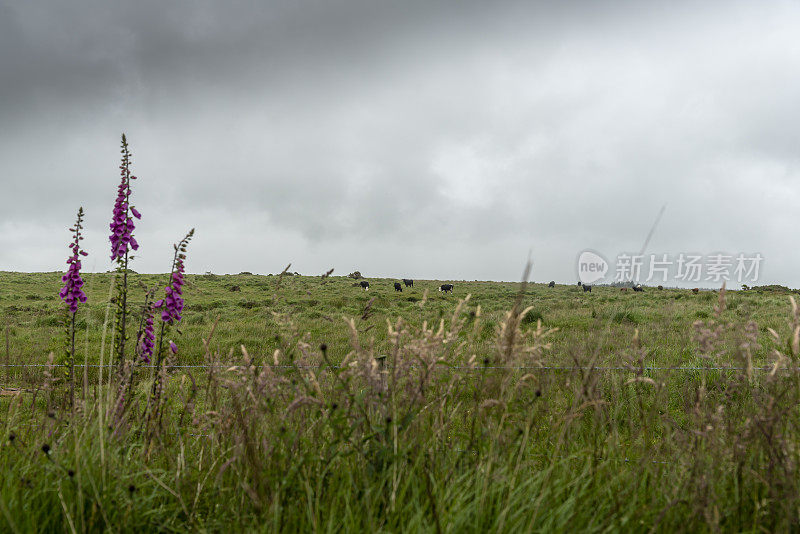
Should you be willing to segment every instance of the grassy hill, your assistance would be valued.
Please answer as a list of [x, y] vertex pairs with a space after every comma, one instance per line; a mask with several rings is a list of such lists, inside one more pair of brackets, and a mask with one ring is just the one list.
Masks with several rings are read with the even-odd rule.
[[[414, 287], [395, 292], [392, 279], [370, 279], [370, 291], [362, 291], [357, 282], [345, 277], [226, 275], [189, 275], [181, 332], [172, 335], [181, 348], [179, 362], [189, 364], [203, 362], [203, 340], [216, 322], [212, 345], [223, 354], [244, 345], [252, 355], [270, 355], [286, 341], [286, 327], [291, 324], [293, 332], [307, 334], [313, 343], [327, 343], [332, 359], [339, 360], [350, 350], [345, 318], [353, 318], [379, 351], [387, 349], [386, 322], [400, 318], [412, 325], [435, 324], [450, 318], [458, 301], [470, 295], [469, 307], [474, 311], [480, 305], [479, 349], [491, 352], [499, 325], [519, 294], [520, 283], [456, 281], [453, 294], [442, 294], [436, 289], [444, 281], [416, 280]], [[644, 293], [622, 292], [612, 287], [595, 287], [592, 293], [584, 293], [580, 287], [559, 285], [554, 288], [534, 283], [527, 285], [521, 301], [523, 308], [532, 308], [522, 325], [531, 329], [539, 318], [546, 327], [560, 329], [552, 337], [553, 348], [544, 359], [549, 364], [558, 365], [571, 362], [570, 347], [590, 345], [602, 364], [619, 365], [635, 328], [648, 349], [648, 364], [660, 366], [698, 364], [691, 323], [709, 318], [719, 295], [711, 291], [693, 295], [689, 290], [648, 288]], [[49, 351], [61, 351], [63, 332], [63, 306], [57, 296], [60, 285], [60, 273], [4, 273], [0, 273], [0, 330], [9, 327], [10, 362], [45, 362]], [[90, 362], [100, 362], [99, 349], [107, 312], [111, 318], [114, 310], [109, 303], [112, 274], [87, 274], [85, 287], [89, 300], [78, 312], [79, 356], [87, 356]], [[787, 335], [788, 298], [785, 292], [728, 291], [727, 310], [734, 319], [756, 321], [764, 334], [769, 327]], [[162, 292], [167, 275], [131, 275], [130, 283], [133, 307], [142, 302], [144, 291], [137, 288], [158, 286]], [[136, 338], [138, 323], [135, 319], [129, 326], [129, 336]], [[772, 348], [768, 343], [758, 355], [768, 355]]]

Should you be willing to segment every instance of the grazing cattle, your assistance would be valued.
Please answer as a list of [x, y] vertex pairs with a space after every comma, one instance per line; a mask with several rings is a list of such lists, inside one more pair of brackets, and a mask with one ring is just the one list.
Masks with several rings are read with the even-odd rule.
[[365, 291], [369, 289], [369, 282], [365, 281], [361, 281], [360, 284], [361, 288]]
[[592, 290], [592, 286], [590, 285], [583, 284], [583, 291], [586, 292], [591, 292]]
[[548, 287], [553, 288], [555, 287], [555, 283], [554, 281], [550, 281], [548, 285]]
[[644, 290], [644, 288], [640, 285], [642, 284], [636, 284], [638, 285], [634, 285], [632, 288], [634, 292], [643, 292]]
[[662, 290], [664, 289], [663, 285], [658, 285], [657, 288], [658, 290]]
[[413, 280], [411, 279], [403, 279], [403, 284], [404, 282], [405, 287], [413, 287]]
[[693, 288], [692, 291], [693, 294], [698, 294], [699, 292], [699, 288]]
[[394, 286], [395, 291], [399, 291], [402, 292], [402, 287], [401, 283], [395, 281]]
[[628, 288], [624, 287], [619, 290], [622, 292], [627, 292], [628, 290]]
[[582, 283], [579, 281], [577, 284], [577, 286], [582, 286]]
[[453, 284], [444, 284], [439, 287], [439, 291], [447, 293], [448, 292], [452, 292], [453, 288], [454, 288]]

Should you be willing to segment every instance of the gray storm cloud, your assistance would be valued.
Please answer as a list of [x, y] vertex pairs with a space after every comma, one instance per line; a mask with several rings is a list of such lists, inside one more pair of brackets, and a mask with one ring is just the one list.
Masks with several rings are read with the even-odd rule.
[[90, 269], [108, 270], [106, 235], [117, 181], [119, 133], [127, 132], [134, 153], [135, 203], [144, 216], [136, 231], [142, 249], [133, 268], [146, 273], [167, 270], [172, 246], [190, 227], [198, 227], [187, 266], [193, 272], [277, 272], [289, 262], [302, 273], [361, 271], [371, 276], [407, 276], [449, 279], [517, 279], [529, 250], [535, 261], [533, 279], [574, 282], [576, 254], [588, 247], [610, 255], [639, 249], [662, 205], [668, 205], [647, 252], [760, 252], [764, 257], [764, 280], [800, 286], [800, 252], [792, 245], [800, 190], [798, 154], [800, 10], [796, 3], [686, 3], [374, 2], [338, 2], [0, 3], [0, 270], [54, 270], [63, 267], [70, 223], [79, 204], [85, 206]]

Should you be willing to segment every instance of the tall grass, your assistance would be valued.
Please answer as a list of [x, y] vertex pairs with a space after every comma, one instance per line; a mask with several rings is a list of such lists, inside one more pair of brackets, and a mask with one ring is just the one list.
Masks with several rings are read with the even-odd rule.
[[[63, 401], [64, 380], [50, 369], [26, 391], [3, 397], [0, 496], [0, 522], [7, 531], [212, 531], [239, 529], [267, 531], [385, 531], [416, 530], [436, 532], [601, 531], [781, 531], [797, 529], [800, 500], [798, 469], [800, 378], [797, 362], [800, 321], [792, 301], [784, 325], [763, 336], [756, 322], [729, 309], [723, 290], [703, 321], [685, 322], [693, 354], [710, 369], [725, 366], [735, 370], [648, 370], [662, 340], [645, 338], [632, 326], [626, 340], [614, 340], [621, 372], [602, 367], [609, 329], [620, 327], [611, 312], [600, 318], [593, 336], [577, 336], [538, 321], [532, 326], [522, 291], [504, 315], [492, 317], [491, 338], [486, 340], [486, 312], [469, 297], [445, 306], [441, 319], [416, 321], [393, 316], [378, 328], [367, 327], [371, 305], [352, 320], [337, 318], [329, 329], [347, 337], [349, 349], [341, 356], [312, 338], [289, 313], [279, 318], [280, 340], [273, 351], [251, 352], [243, 345], [233, 353], [215, 342], [217, 324], [208, 324], [201, 344], [203, 369], [161, 368], [160, 421], [148, 429], [146, 404], [157, 376], [131, 366], [84, 387], [72, 412]], [[566, 371], [540, 367], [555, 357], [570, 364]], [[410, 304], [422, 313], [433, 304], [425, 299]]]

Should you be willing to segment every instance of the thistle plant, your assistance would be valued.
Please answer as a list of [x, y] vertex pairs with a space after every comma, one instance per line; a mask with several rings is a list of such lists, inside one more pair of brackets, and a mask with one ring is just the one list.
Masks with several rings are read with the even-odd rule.
[[79, 303], [87, 302], [87, 298], [82, 289], [84, 283], [80, 273], [81, 265], [80, 257], [89, 255], [80, 248], [80, 243], [83, 239], [81, 232], [84, 213], [81, 206], [78, 211], [75, 225], [69, 229], [74, 238], [69, 246], [71, 253], [67, 260], [68, 268], [66, 274], [61, 278], [65, 284], [58, 294], [67, 306], [68, 318], [66, 322], [65, 364], [70, 385], [70, 400], [74, 403], [74, 388], [75, 384], [74, 371], [75, 341], [75, 321]]
[[130, 204], [131, 186], [131, 181], [137, 178], [130, 173], [131, 155], [125, 135], [122, 134], [122, 161], [120, 167], [121, 179], [110, 225], [111, 260], [117, 263], [116, 295], [114, 301], [116, 302], [114, 352], [119, 368], [124, 360], [126, 336], [126, 321], [128, 313], [127, 300], [128, 290], [127, 286], [128, 264], [131, 258], [130, 250], [137, 250], [139, 246], [133, 235], [134, 225], [133, 218], [141, 219], [141, 214]]

